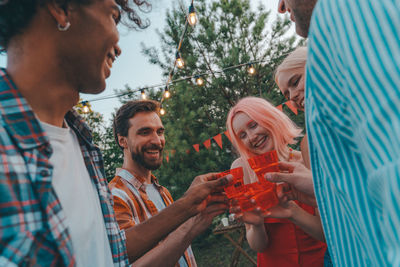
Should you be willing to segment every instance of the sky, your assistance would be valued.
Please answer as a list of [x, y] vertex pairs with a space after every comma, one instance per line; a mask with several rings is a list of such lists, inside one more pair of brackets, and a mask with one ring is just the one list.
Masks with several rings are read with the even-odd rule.
[[[156, 30], [162, 31], [165, 25], [166, 11], [171, 8], [174, 2], [170, 0], [153, 0], [151, 13], [141, 14], [141, 18], [148, 18], [151, 23], [149, 27], [141, 31], [128, 30], [124, 27], [120, 27], [120, 40], [119, 44], [122, 50], [121, 56], [114, 62], [110, 77], [106, 81], [106, 88], [103, 93], [96, 95], [90, 95], [82, 94], [81, 99], [89, 101], [101, 97], [112, 95], [114, 94], [114, 89], [124, 89], [126, 84], [133, 88], [144, 87], [164, 83], [162, 75], [162, 70], [157, 66], [150, 64], [145, 56], [141, 52], [141, 43], [143, 42], [147, 47], [152, 46], [159, 47], [159, 39]], [[114, 110], [120, 106], [120, 104], [117, 98], [91, 102], [92, 110], [102, 113], [106, 121], [109, 121]], [[270, 20], [273, 21], [277, 15], [277, 6], [278, 0], [263, 0], [262, 3], [266, 8], [271, 10]], [[6, 55], [0, 55], [0, 67], [6, 67]], [[261, 0], [250, 0], [253, 8], [257, 7]], [[182, 0], [189, 7], [191, 0]]]

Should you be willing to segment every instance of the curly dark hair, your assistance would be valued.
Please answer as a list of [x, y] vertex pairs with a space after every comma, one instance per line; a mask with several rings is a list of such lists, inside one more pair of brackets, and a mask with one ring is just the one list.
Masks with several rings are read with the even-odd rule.
[[[23, 31], [29, 24], [36, 13], [39, 6], [43, 6], [47, 2], [51, 0], [0, 0], [0, 50], [6, 50], [10, 40], [15, 36], [22, 33]], [[145, 12], [151, 9], [151, 4], [146, 0], [116, 0], [116, 3], [120, 6], [122, 18], [121, 23], [130, 28], [136, 28], [143, 29], [150, 25], [148, 20], [143, 21], [138, 14], [135, 8]], [[87, 5], [97, 0], [52, 0], [56, 2], [65, 9], [69, 3], [72, 3], [82, 5]]]

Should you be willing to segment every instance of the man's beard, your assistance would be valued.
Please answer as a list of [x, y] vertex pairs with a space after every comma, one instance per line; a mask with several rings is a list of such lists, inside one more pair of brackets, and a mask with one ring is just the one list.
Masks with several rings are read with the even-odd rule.
[[[143, 147], [139, 153], [136, 153], [132, 151], [131, 154], [132, 160], [136, 162], [140, 165], [147, 169], [152, 171], [157, 169], [161, 166], [162, 162], [162, 148], [158, 146], [154, 145], [146, 147]], [[160, 158], [156, 161], [146, 161], [144, 157], [144, 154], [147, 149], [151, 150], [155, 150], [155, 149], [159, 150], [160, 156]]]

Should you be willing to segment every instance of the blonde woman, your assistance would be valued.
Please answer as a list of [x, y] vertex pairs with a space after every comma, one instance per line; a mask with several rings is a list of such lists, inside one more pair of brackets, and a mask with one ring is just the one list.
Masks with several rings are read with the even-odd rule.
[[[296, 108], [304, 111], [304, 101], [305, 97], [304, 93], [305, 85], [305, 68], [307, 57], [307, 47], [299, 47], [286, 57], [276, 70], [275, 77], [275, 81], [283, 95], [285, 96], [287, 100], [291, 100]], [[307, 136], [305, 135], [302, 141], [300, 146], [304, 162], [308, 169], [310, 165], [308, 153], [308, 149]]]

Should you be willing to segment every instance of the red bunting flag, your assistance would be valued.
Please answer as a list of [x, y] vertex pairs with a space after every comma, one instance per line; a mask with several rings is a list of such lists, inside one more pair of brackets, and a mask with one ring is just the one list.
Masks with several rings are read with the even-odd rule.
[[193, 147], [198, 153], [199, 151], [199, 144], [194, 144]]
[[220, 148], [222, 149], [222, 136], [223, 135], [219, 134], [213, 137], [213, 138]]
[[281, 111], [283, 110], [282, 104], [275, 107]]
[[186, 152], [186, 154], [190, 154], [190, 149], [187, 149]]
[[294, 105], [292, 101], [288, 101], [285, 103], [288, 108], [294, 113], [297, 115], [298, 114], [298, 110], [297, 109]]
[[168, 163], [169, 161], [169, 154], [170, 154], [169, 150], [164, 150], [164, 153], [165, 159]]
[[231, 143], [232, 141], [232, 140], [228, 131], [225, 131], [224, 133], [229, 140]]
[[203, 142], [203, 143], [206, 148], [209, 149], [211, 145], [211, 139], [209, 139]]

